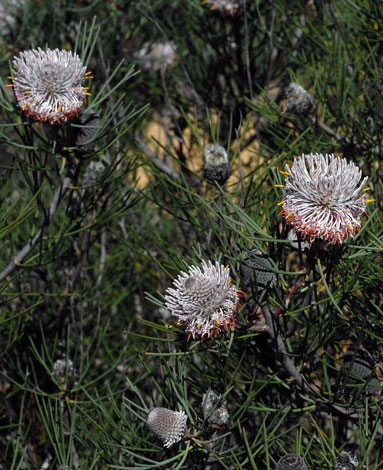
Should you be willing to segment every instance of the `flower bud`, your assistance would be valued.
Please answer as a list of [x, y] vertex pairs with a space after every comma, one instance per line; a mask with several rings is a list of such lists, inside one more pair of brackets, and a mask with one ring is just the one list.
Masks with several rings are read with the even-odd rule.
[[69, 384], [73, 383], [75, 376], [75, 372], [73, 362], [69, 359], [57, 359], [53, 366], [54, 373], [58, 382], [62, 385]]
[[311, 110], [313, 106], [314, 101], [312, 96], [300, 85], [298, 83], [292, 82], [287, 87], [285, 91], [287, 99], [287, 111], [294, 114], [308, 114]]
[[302, 457], [298, 455], [293, 453], [289, 453], [282, 457], [278, 462], [276, 466], [275, 470], [307, 470], [307, 467]]
[[226, 182], [229, 177], [231, 173], [227, 153], [225, 149], [221, 146], [217, 144], [214, 144], [207, 147], [204, 157], [204, 163], [203, 174], [206, 179], [212, 182], [216, 182], [220, 185], [222, 185]]
[[272, 265], [268, 259], [263, 255], [260, 250], [251, 250], [243, 254], [240, 269], [244, 284], [250, 290], [252, 285], [255, 285], [258, 292], [269, 287], [274, 287], [277, 282], [277, 278], [275, 274], [272, 270]]
[[180, 441], [185, 433], [186, 427], [187, 417], [184, 411], [177, 412], [161, 407], [156, 407], [149, 412], [147, 419], [147, 424], [150, 430], [154, 432], [163, 442], [164, 447], [169, 447], [173, 444]]
[[203, 395], [202, 404], [204, 419], [208, 421], [209, 424], [220, 425], [226, 425], [228, 421], [229, 417], [229, 413], [227, 408], [227, 404], [226, 400], [222, 399], [222, 396], [217, 394], [211, 390]]

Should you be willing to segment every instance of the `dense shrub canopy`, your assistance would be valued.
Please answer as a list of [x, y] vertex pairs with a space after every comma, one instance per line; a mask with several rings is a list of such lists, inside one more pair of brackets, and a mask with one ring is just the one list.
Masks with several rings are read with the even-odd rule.
[[[378, 469], [383, 466], [383, 267], [382, 164], [383, 84], [383, 6], [378, 2], [355, 1], [219, 0], [60, 1], [4, 0], [0, 2], [1, 89], [0, 96], [0, 470], [207, 469], [363, 468]], [[39, 61], [24, 67], [21, 57]]]

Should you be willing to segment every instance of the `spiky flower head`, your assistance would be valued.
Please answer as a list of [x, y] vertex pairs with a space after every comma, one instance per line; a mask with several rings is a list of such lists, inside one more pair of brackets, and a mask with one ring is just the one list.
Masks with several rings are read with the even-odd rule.
[[187, 416], [184, 411], [174, 411], [161, 407], [156, 407], [150, 411], [147, 417], [147, 424], [150, 430], [154, 432], [163, 442], [164, 447], [170, 447], [171, 445], [180, 441], [184, 435], [186, 428]]
[[299, 84], [292, 81], [286, 88], [285, 93], [286, 93], [287, 101], [286, 108], [287, 106], [287, 111], [296, 114], [306, 114], [310, 112], [313, 106], [314, 101], [312, 96], [308, 93], [306, 89]]
[[212, 10], [218, 11], [223, 15], [236, 16], [241, 10], [241, 2], [237, 0], [203, 0], [202, 4], [203, 3]]
[[13, 77], [9, 77], [13, 82], [14, 91], [17, 102], [22, 111], [29, 117], [41, 122], [56, 123], [62, 123], [77, 113], [86, 100], [86, 95], [91, 95], [87, 91], [89, 87], [82, 87], [85, 78], [91, 78], [91, 72], [85, 73], [86, 67], [84, 67], [78, 55], [72, 52], [57, 49], [44, 51], [39, 48], [22, 52], [13, 59]]
[[193, 265], [189, 268], [188, 272], [183, 272], [173, 281], [174, 288], [167, 288], [165, 298], [165, 306], [182, 324], [189, 336], [208, 336], [212, 338], [215, 331], [220, 331], [221, 326], [225, 328], [230, 326], [236, 309], [236, 299], [238, 295], [238, 291], [231, 283], [229, 267], [221, 266], [217, 261], [214, 265], [211, 261], [203, 261], [201, 268]]
[[154, 72], [162, 70], [165, 70], [171, 66], [177, 57], [177, 51], [175, 43], [171, 40], [166, 42], [156, 42], [152, 43], [146, 42], [138, 52], [134, 56], [134, 58], [139, 64], [144, 72]]
[[284, 455], [278, 462], [275, 469], [276, 470], [307, 470], [307, 467], [304, 460], [301, 456], [298, 455], [293, 453], [291, 453]]
[[354, 237], [355, 233], [360, 230], [360, 216], [365, 211], [366, 203], [374, 201], [373, 199], [366, 199], [364, 192], [371, 188], [363, 188], [367, 180], [367, 176], [361, 180], [362, 172], [354, 163], [332, 155], [312, 154], [306, 155], [304, 154], [295, 160], [290, 169], [286, 164], [286, 170], [280, 173], [287, 175], [283, 200], [279, 204], [284, 206], [280, 214], [285, 214], [285, 220], [295, 231], [299, 236], [310, 241], [320, 239], [332, 244], [341, 244], [347, 237]]
[[203, 170], [205, 178], [212, 182], [216, 182], [221, 185], [225, 183], [229, 177], [231, 173], [227, 152], [221, 145], [217, 144], [213, 144], [208, 146], [204, 155], [204, 166]]
[[218, 425], [226, 425], [228, 421], [229, 417], [229, 413], [227, 408], [227, 404], [226, 400], [222, 399], [222, 395], [217, 395], [214, 391], [210, 390], [204, 394], [202, 400], [202, 404], [204, 419], [208, 421], [209, 424]]
[[335, 470], [356, 470], [358, 467], [358, 460], [356, 456], [351, 454], [350, 452], [342, 450], [340, 454], [336, 459], [335, 464]]

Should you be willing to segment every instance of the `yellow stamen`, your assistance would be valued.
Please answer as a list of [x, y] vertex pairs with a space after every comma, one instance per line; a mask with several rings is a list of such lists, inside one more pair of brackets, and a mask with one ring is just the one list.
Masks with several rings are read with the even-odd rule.
[[22, 108], [21, 107], [22, 111], [24, 111], [27, 105], [25, 103]]
[[26, 90], [28, 91], [25, 91], [26, 94], [29, 94], [33, 92]]
[[349, 227], [352, 231], [352, 228], [351, 224], [348, 224]]
[[85, 77], [86, 76], [90, 74], [93, 74], [91, 73], [93, 72], [89, 71], [85, 73]]
[[370, 190], [372, 188], [369, 187], [367, 187], [362, 190], [363, 192], [366, 191]]
[[221, 325], [220, 324], [218, 319], [216, 319], [217, 326]]
[[201, 325], [199, 322], [197, 325], [197, 329], [199, 329]]
[[57, 110], [57, 112], [60, 112], [61, 108], [62, 109], [61, 105]]
[[225, 269], [229, 269], [229, 265], [227, 265], [226, 264]]
[[173, 328], [173, 325], [169, 325], [168, 329], [169, 328]]
[[11, 84], [6, 84], [6, 87], [12, 87], [15, 85]]
[[312, 215], [313, 216], [315, 216], [317, 213], [317, 211], [314, 211]]
[[39, 99], [35, 99], [33, 102], [34, 105], [38, 100]]
[[284, 201], [282, 201], [277, 204], [278, 206], [283, 204], [287, 202], [286, 201], [285, 199]]
[[280, 173], [284, 175], [290, 176], [291, 174], [288, 172], [280, 170]]
[[377, 199], [366, 199], [366, 203], [373, 202], [377, 201], [375, 200]]
[[181, 323], [182, 322], [178, 321], [174, 323], [177, 325], [177, 326], [181, 324]]
[[91, 93], [87, 92], [85, 92], [85, 95], [91, 96]]
[[10, 76], [6, 77], [9, 79], [12, 79], [13, 81], [14, 77]]
[[280, 188], [284, 187], [284, 185], [276, 184], [273, 186], [278, 187], [282, 187]]
[[344, 212], [349, 212], [349, 210], [347, 209], [343, 209]]
[[291, 212], [284, 218], [287, 219], [292, 215], [292, 212]]
[[91, 87], [83, 87], [84, 90], [87, 90]]

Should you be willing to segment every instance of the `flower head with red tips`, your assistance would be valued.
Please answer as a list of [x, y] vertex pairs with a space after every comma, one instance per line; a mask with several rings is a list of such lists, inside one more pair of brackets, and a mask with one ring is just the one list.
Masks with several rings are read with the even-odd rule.
[[194, 338], [198, 336], [204, 337], [205, 335], [212, 338], [216, 331], [220, 331], [221, 327], [229, 327], [233, 321], [233, 317], [236, 310], [236, 303], [239, 292], [231, 283], [229, 268], [217, 263], [203, 261], [201, 267], [191, 266], [187, 272], [183, 272], [173, 281], [174, 288], [167, 288], [165, 298], [165, 306], [182, 324], [186, 331]]
[[13, 86], [17, 102], [22, 111], [29, 117], [41, 122], [61, 123], [78, 113], [79, 109], [86, 101], [86, 96], [90, 94], [83, 85], [85, 78], [91, 78], [91, 72], [84, 73], [86, 69], [76, 53], [56, 49], [44, 51], [40, 48], [23, 52], [13, 59], [13, 76], [9, 77], [14, 82], [9, 86]]
[[320, 239], [332, 244], [341, 244], [347, 237], [353, 237], [360, 228], [360, 216], [365, 211], [366, 203], [375, 200], [366, 198], [365, 192], [371, 188], [363, 188], [367, 180], [367, 176], [361, 180], [362, 172], [354, 163], [333, 155], [309, 154], [296, 159], [291, 167], [286, 166], [286, 170], [280, 173], [287, 175], [284, 199], [280, 204], [283, 208], [281, 212], [285, 217], [286, 222], [292, 227], [299, 236], [310, 241]]

